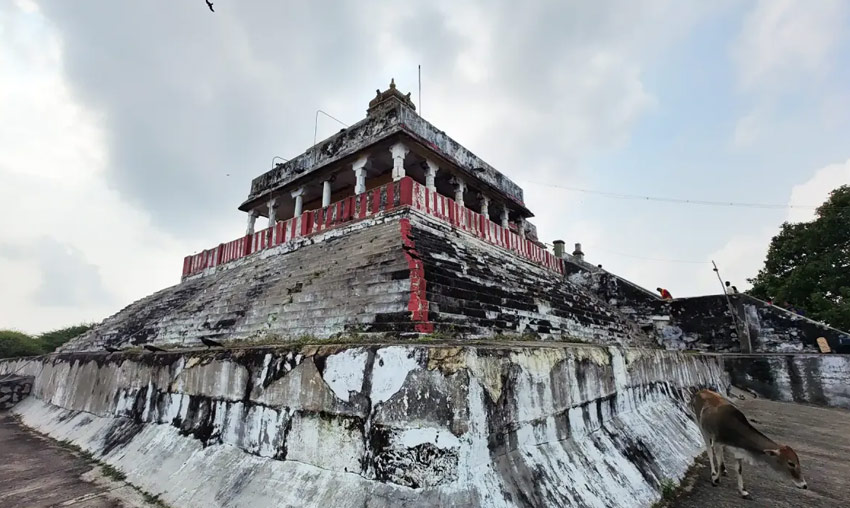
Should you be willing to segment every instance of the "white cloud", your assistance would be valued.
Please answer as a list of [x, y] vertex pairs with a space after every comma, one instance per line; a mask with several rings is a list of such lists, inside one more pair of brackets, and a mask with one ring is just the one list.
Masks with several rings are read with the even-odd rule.
[[182, 257], [193, 248], [153, 229], [147, 216], [128, 204], [102, 181], [108, 153], [98, 116], [75, 103], [62, 77], [60, 43], [35, 9], [0, 11], [0, 25], [6, 44], [0, 45], [0, 117], [9, 120], [0, 123], [0, 217], [0, 279], [4, 280], [0, 298], [0, 326], [37, 332], [82, 321], [99, 320], [137, 298], [178, 281]]
[[[741, 290], [748, 287], [745, 279], [754, 277], [763, 266], [771, 240], [779, 231], [779, 223], [775, 226], [754, 231], [745, 235], [738, 235], [731, 238], [719, 249], [709, 255], [717, 263], [725, 280], [729, 280]], [[792, 188], [788, 205], [803, 205], [820, 206], [828, 197], [830, 191], [842, 185], [850, 184], [850, 159], [842, 163], [831, 164], [815, 171], [808, 180]], [[815, 218], [815, 210], [808, 208], [789, 208], [786, 218], [787, 222], [799, 222], [810, 221]], [[698, 286], [715, 292], [717, 287], [716, 275], [703, 273], [699, 276]]]
[[751, 145], [759, 138], [764, 122], [763, 114], [757, 111], [753, 111], [737, 121], [734, 132], [733, 141], [735, 146], [742, 147]]
[[830, 55], [842, 35], [847, 9], [847, 2], [840, 0], [821, 0], [813, 2], [806, 2], [791, 0], [760, 0], [745, 19], [739, 36], [731, 51], [738, 67], [739, 80], [743, 89], [786, 87], [789, 81], [809, 80], [825, 71], [830, 62]]
[[[842, 185], [850, 185], [850, 158], [847, 161], [826, 166], [818, 170], [804, 183], [794, 186], [791, 191], [790, 204], [819, 206], [828, 199], [830, 191]], [[801, 222], [810, 221], [815, 218], [815, 210], [808, 208], [790, 208], [787, 219], [790, 222]]]

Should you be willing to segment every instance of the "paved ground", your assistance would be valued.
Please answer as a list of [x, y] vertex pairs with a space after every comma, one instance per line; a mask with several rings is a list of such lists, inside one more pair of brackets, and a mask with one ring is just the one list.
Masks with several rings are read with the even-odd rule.
[[131, 508], [153, 506], [145, 502], [140, 494], [123, 482], [113, 480], [102, 475], [100, 467], [60, 446], [54, 441], [42, 437], [25, 429], [9, 413], [0, 413], [0, 506], [20, 508], [63, 506], [78, 508]]
[[809, 490], [798, 489], [765, 467], [744, 465], [745, 486], [752, 498], [746, 501], [738, 496], [736, 475], [730, 466], [728, 476], [722, 477], [720, 487], [711, 487], [708, 460], [703, 457], [697, 470], [692, 490], [673, 502], [671, 506], [680, 508], [733, 507], [809, 508], [850, 506], [850, 411], [839, 409], [829, 409], [803, 405], [751, 399], [735, 402], [756, 427], [776, 442], [790, 445], [798, 453]]

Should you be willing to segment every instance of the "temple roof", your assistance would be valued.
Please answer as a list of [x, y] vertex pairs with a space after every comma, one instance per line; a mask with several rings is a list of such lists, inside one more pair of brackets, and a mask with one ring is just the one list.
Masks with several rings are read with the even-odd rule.
[[452, 167], [467, 178], [469, 183], [502, 196], [526, 217], [534, 215], [524, 206], [522, 188], [416, 113], [410, 94], [402, 94], [392, 81], [388, 89], [382, 92], [378, 91], [369, 104], [366, 118], [311, 147], [303, 153], [287, 162], [277, 165], [271, 170], [253, 179], [249, 196], [240, 206], [240, 210], [247, 211], [256, 206], [270, 194], [294, 185], [310, 183], [312, 174], [330, 166], [344, 164], [354, 160], [358, 154], [380, 142], [396, 138], [419, 145], [424, 150], [434, 154], [435, 158], [441, 161], [441, 167]]

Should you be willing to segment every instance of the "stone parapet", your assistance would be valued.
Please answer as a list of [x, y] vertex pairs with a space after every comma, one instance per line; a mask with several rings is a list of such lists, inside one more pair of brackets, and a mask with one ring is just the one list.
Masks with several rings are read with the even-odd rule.
[[0, 410], [6, 410], [12, 408], [29, 395], [31, 391], [33, 382], [33, 376], [0, 375]]

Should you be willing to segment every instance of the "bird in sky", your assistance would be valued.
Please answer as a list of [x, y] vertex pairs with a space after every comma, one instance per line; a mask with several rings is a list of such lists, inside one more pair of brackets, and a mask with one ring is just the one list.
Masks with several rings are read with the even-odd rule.
[[210, 10], [210, 11], [215, 12], [213, 7], [213, 3], [208, 0], [205, 0]]

